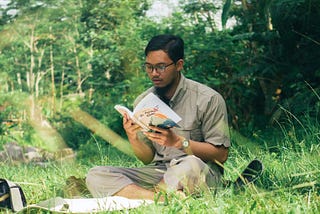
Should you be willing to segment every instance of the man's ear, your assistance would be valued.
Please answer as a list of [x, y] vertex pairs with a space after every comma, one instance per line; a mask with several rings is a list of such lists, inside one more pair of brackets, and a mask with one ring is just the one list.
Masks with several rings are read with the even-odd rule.
[[181, 71], [183, 69], [184, 61], [183, 59], [179, 59], [176, 63], [176, 67], [178, 71]]

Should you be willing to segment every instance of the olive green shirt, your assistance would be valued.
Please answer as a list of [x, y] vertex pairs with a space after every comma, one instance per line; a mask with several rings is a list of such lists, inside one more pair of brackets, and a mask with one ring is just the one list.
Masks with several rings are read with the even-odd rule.
[[[209, 143], [218, 146], [222, 145], [226, 147], [230, 147], [230, 142], [228, 126], [227, 111], [224, 99], [218, 92], [207, 86], [186, 78], [181, 74], [180, 82], [172, 98], [169, 103], [169, 106], [183, 119], [177, 124], [181, 127], [174, 127], [173, 129], [175, 133], [188, 139], [205, 143]], [[174, 158], [178, 158], [187, 155], [181, 150], [171, 147], [162, 146], [153, 142], [153, 145], [155, 149], [155, 154], [153, 162], [162, 161], [169, 161]], [[151, 87], [139, 96], [135, 101], [135, 106], [144, 97], [151, 92], [155, 93], [155, 88]]]

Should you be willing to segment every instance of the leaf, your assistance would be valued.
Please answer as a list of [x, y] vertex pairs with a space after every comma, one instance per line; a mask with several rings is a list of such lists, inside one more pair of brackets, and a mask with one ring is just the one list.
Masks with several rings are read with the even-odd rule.
[[228, 17], [232, 2], [232, 0], [226, 0], [225, 4], [224, 4], [221, 17], [222, 23], [222, 27], [225, 28], [226, 26], [227, 21]]

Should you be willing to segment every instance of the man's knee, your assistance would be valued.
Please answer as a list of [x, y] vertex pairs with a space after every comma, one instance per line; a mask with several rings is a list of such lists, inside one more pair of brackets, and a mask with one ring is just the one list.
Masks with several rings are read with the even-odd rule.
[[201, 183], [205, 183], [205, 174], [206, 174], [208, 170], [207, 169], [208, 167], [202, 160], [195, 156], [188, 156], [177, 160], [173, 160], [171, 161], [170, 166], [164, 176], [164, 180], [167, 185], [170, 189], [184, 189], [188, 187], [193, 189], [195, 185], [196, 186]]
[[95, 197], [102, 197], [114, 195], [115, 193], [125, 186], [132, 183], [132, 181], [127, 177], [121, 173], [121, 170], [115, 167], [107, 166], [98, 166], [89, 170], [86, 177], [86, 183], [87, 187], [91, 194]]

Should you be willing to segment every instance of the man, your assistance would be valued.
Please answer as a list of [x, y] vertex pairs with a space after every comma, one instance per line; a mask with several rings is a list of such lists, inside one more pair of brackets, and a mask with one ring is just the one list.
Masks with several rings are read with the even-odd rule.
[[140, 168], [131, 168], [104, 166], [93, 167], [88, 173], [86, 179], [87, 186], [93, 197], [101, 197], [115, 195], [135, 199], [154, 199], [157, 190], [172, 191], [187, 194], [191, 194], [203, 187], [218, 187], [221, 181], [222, 171], [221, 165], [227, 160], [230, 143], [228, 132], [227, 112], [224, 100], [221, 95], [209, 87], [185, 78], [181, 72], [184, 64], [184, 42], [180, 37], [172, 35], [159, 35], [152, 38], [145, 49], [146, 60], [143, 67], [154, 85], [136, 98], [135, 105], [150, 92], [154, 93], [170, 106], [182, 119], [179, 123], [180, 128], [163, 129], [158, 127], [150, 126], [153, 132], [142, 132], [140, 127], [131, 120], [126, 114], [123, 118], [123, 125], [136, 157], [146, 165]]

